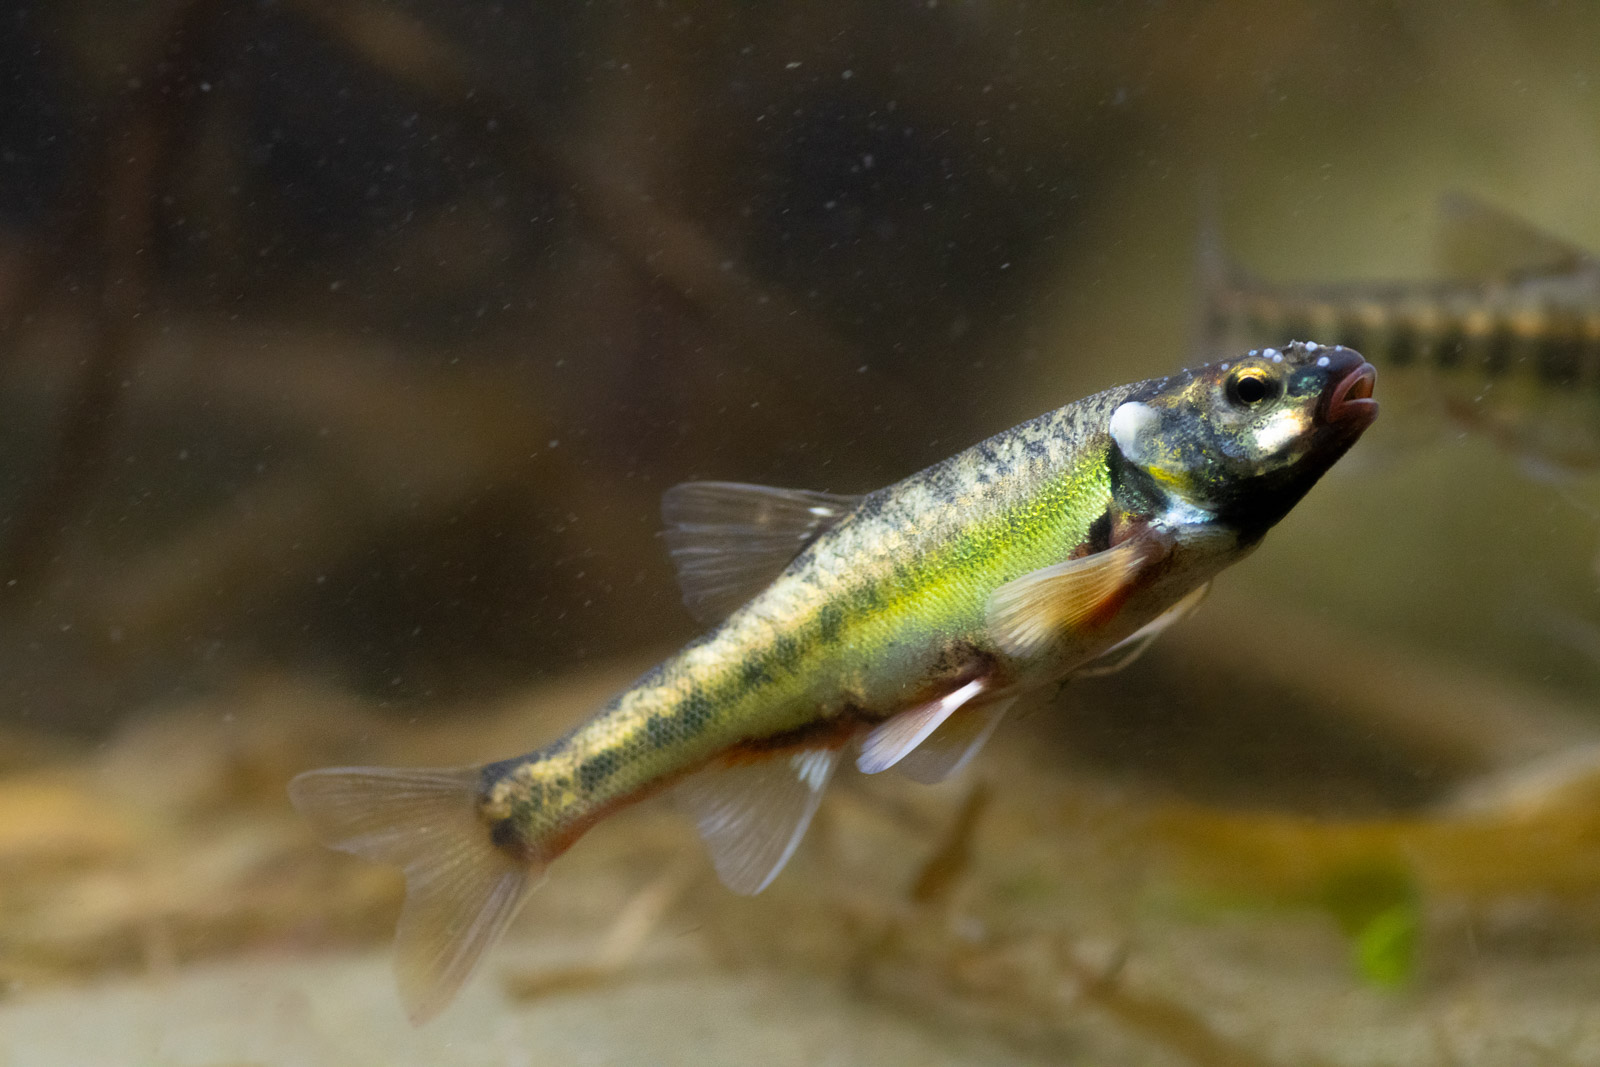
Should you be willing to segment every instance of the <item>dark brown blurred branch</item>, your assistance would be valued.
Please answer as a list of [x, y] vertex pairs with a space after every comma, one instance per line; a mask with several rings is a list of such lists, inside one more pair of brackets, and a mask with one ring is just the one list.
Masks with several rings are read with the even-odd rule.
[[139, 384], [139, 407], [159, 411], [203, 401], [213, 410], [251, 418], [270, 410], [272, 422], [292, 426], [337, 428], [315, 454], [234, 494], [224, 505], [189, 520], [176, 535], [138, 557], [80, 562], [75, 596], [76, 610], [100, 628], [122, 631], [126, 649], [137, 655], [181, 642], [223, 614], [231, 617], [318, 567], [331, 566], [387, 528], [451, 513], [472, 498], [513, 482], [537, 465], [541, 485], [552, 498], [573, 499], [581, 493], [562, 465], [532, 459], [552, 434], [529, 408], [515, 382], [498, 373], [459, 374], [409, 367], [348, 352], [334, 358], [314, 344], [302, 354], [278, 346], [269, 368], [248, 345], [223, 333], [202, 342], [209, 356], [198, 368], [179, 358], [150, 361]]
[[[565, 194], [596, 237], [617, 251], [646, 284], [663, 286], [738, 347], [763, 352], [765, 366], [854, 369], [860, 355], [816, 323], [793, 299], [753, 281], [704, 230], [657, 203], [648, 193], [615, 181], [580, 148], [558, 143], [529, 116], [527, 107], [483, 84], [461, 54], [422, 24], [399, 12], [357, 0], [325, 4], [299, 0], [290, 7], [376, 71], [421, 92], [524, 180], [547, 183]], [[193, 0], [167, 22], [117, 130], [102, 148], [105, 187], [89, 239], [100, 243], [102, 264], [92, 346], [74, 388], [53, 460], [38, 476], [0, 554], [7, 568], [0, 598], [21, 603], [46, 583], [62, 534], [101, 479], [127, 380], [138, 357], [138, 328], [152, 291], [150, 258], [162, 191], [193, 132], [195, 84], [204, 79], [226, 40], [266, 17], [257, 7], [227, 0]]]
[[5, 571], [0, 598], [15, 604], [39, 589], [49, 572], [48, 558], [58, 549], [61, 531], [72, 521], [102, 476], [126, 381], [137, 357], [139, 319], [146, 309], [150, 292], [151, 253], [162, 185], [171, 168], [190, 113], [190, 88], [247, 6], [230, 0], [195, 0], [177, 11], [145, 64], [118, 130], [102, 147], [99, 164], [90, 171], [103, 175], [105, 185], [95, 236], [102, 256], [91, 348], [83, 362], [52, 459], [38, 477], [0, 552]]
[[319, 25], [373, 69], [425, 93], [516, 172], [562, 190], [595, 235], [621, 254], [646, 281], [664, 284], [742, 347], [766, 354], [768, 365], [852, 369], [860, 365], [860, 353], [826, 329], [793, 298], [743, 272], [728, 252], [691, 221], [676, 214], [643, 189], [632, 188], [608, 175], [603, 164], [591, 158], [592, 148], [564, 143], [531, 118], [525, 105], [502, 94], [475, 74], [458, 52], [410, 16], [364, 0], [293, 0], [293, 10]]
[[910, 898], [920, 905], [927, 906], [948, 903], [959, 882], [970, 870], [977, 827], [990, 801], [991, 791], [986, 783], [978, 782], [968, 793], [962, 805], [934, 851], [923, 865], [911, 888]]

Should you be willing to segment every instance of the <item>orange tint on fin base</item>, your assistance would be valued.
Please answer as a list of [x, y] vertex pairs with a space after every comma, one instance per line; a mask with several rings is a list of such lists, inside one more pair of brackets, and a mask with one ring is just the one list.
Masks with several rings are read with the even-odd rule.
[[1070, 630], [1086, 630], [1105, 623], [1119, 609], [1148, 565], [1168, 551], [1168, 542], [1147, 526], [1110, 549], [1030, 572], [999, 587], [990, 595], [987, 612], [991, 637], [1006, 653], [1023, 658], [1038, 654], [1062, 634]]

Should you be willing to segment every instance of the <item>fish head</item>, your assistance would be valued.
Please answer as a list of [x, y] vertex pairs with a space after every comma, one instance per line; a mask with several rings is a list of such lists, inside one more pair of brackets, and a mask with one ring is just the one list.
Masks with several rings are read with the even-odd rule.
[[1295, 342], [1282, 349], [1255, 350], [1235, 360], [1204, 365], [1172, 377], [1144, 383], [1113, 411], [1109, 426], [1112, 442], [1127, 466], [1141, 476], [1147, 492], [1171, 506], [1179, 505], [1257, 535], [1283, 517], [1374, 421], [1379, 407], [1372, 397], [1376, 369], [1351, 348]]

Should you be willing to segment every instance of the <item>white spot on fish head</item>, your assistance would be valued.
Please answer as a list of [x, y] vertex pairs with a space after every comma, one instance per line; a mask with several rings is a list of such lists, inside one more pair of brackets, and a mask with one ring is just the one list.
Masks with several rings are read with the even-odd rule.
[[1154, 430], [1159, 422], [1159, 417], [1156, 411], [1148, 405], [1137, 401], [1130, 401], [1121, 405], [1113, 412], [1108, 425], [1109, 433], [1119, 449], [1126, 457], [1133, 458], [1137, 453], [1139, 438], [1144, 434]]
[[1230, 369], [1230, 363], [1225, 362], [1220, 364], [1219, 369], [1222, 371], [1226, 371]]
[[1309, 341], [1304, 343], [1303, 347], [1307, 353], [1314, 353], [1318, 351], [1320, 347], [1319, 343]]
[[1267, 420], [1255, 433], [1255, 442], [1263, 452], [1270, 454], [1278, 451], [1303, 433], [1306, 428], [1306, 421], [1299, 411], [1292, 409], [1280, 409]]
[[1316, 366], [1320, 368], [1327, 368], [1330, 364], [1330, 358], [1327, 356], [1320, 356], [1316, 362]]
[[1259, 354], [1259, 350], [1253, 350], [1248, 351], [1248, 356], [1253, 357], [1257, 356]]
[[1263, 355], [1270, 359], [1274, 363], [1282, 363], [1282, 355], [1278, 350], [1271, 348], [1263, 350]]

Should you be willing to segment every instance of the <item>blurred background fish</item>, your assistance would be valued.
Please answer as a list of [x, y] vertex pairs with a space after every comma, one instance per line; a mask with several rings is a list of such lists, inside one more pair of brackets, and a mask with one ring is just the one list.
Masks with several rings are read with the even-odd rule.
[[1584, 475], [1600, 470], [1600, 261], [1588, 251], [1543, 232], [1526, 221], [1462, 194], [1441, 200], [1438, 263], [1442, 280], [1266, 284], [1231, 261], [1214, 231], [1202, 234], [1200, 260], [1204, 303], [1200, 353], [1208, 358], [1239, 349], [1311, 339], [1352, 346], [1392, 371], [1402, 396], [1409, 394], [1410, 434], [1426, 433], [1432, 412], [1489, 438], [1524, 460], [1529, 471], [1546, 477]]

